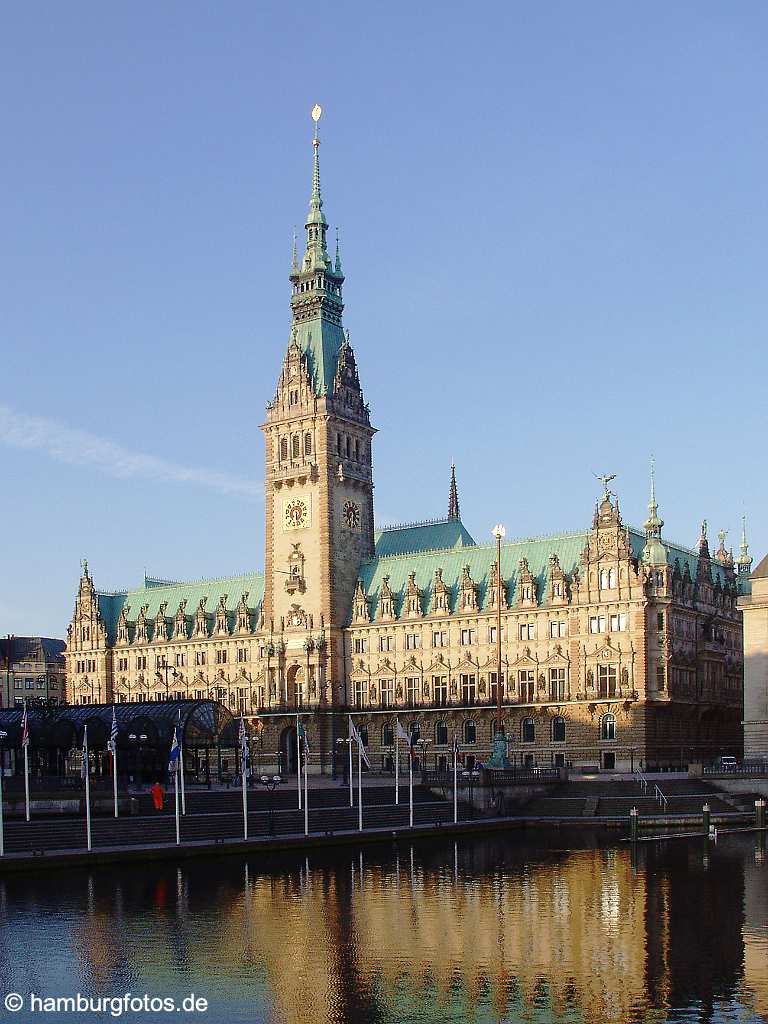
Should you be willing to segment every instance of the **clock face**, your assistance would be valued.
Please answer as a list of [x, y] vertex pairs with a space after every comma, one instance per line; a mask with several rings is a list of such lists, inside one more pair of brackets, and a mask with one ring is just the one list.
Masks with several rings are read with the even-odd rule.
[[307, 501], [301, 498], [293, 498], [286, 501], [284, 508], [284, 528], [288, 530], [304, 528], [309, 524], [309, 509]]
[[344, 525], [350, 529], [358, 530], [361, 526], [361, 508], [357, 503], [351, 500], [344, 501], [342, 513]]

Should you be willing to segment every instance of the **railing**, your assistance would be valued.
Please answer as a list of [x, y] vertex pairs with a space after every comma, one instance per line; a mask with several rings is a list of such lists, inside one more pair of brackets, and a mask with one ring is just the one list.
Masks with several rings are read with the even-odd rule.
[[706, 767], [702, 770], [704, 775], [713, 776], [740, 776], [763, 777], [768, 776], [768, 761], [757, 761], [753, 762], [745, 762], [739, 765], [718, 767]]
[[[534, 767], [528, 768], [523, 767], [507, 769], [484, 769], [487, 773], [487, 777], [493, 786], [511, 785], [545, 781], [557, 781], [560, 777], [559, 769], [552, 767], [538, 768]], [[445, 770], [435, 770], [429, 769], [421, 772], [421, 781], [423, 785], [442, 786], [453, 786], [453, 772], [450, 768]], [[476, 769], [471, 772], [467, 772], [460, 767], [457, 773], [457, 780], [459, 787], [480, 785], [482, 779], [481, 771]]]
[[665, 813], [668, 809], [668, 802], [667, 798], [663, 793], [658, 785], [655, 785], [654, 792], [654, 797], [659, 806], [664, 808]]
[[635, 776], [640, 786], [643, 796], [647, 796], [648, 786], [648, 781], [644, 774], [639, 770], [635, 771]]

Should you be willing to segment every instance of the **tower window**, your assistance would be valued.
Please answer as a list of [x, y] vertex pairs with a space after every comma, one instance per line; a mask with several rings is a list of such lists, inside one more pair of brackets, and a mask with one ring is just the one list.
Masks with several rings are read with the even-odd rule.
[[337, 454], [340, 455], [342, 454], [342, 439], [340, 434], [337, 434]]
[[288, 461], [288, 438], [283, 436], [280, 440], [280, 461]]
[[350, 439], [348, 435], [346, 438], [345, 451], [346, 449], [346, 457], [350, 459]]
[[293, 435], [292, 440], [292, 458], [297, 460], [300, 456], [300, 440], [299, 435]]
[[311, 433], [307, 432], [304, 437], [304, 452], [306, 456], [312, 455], [312, 437]]
[[359, 462], [360, 456], [360, 450], [359, 441], [357, 438], [355, 441], [355, 460]]
[[291, 389], [289, 392], [289, 405], [293, 406], [299, 404], [299, 391], [296, 389]]

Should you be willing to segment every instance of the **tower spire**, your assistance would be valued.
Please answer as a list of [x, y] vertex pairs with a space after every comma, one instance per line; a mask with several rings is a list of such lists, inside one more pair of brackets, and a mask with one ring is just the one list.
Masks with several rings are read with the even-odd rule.
[[642, 556], [643, 560], [646, 564], [655, 566], [667, 564], [666, 550], [661, 539], [661, 533], [664, 522], [659, 516], [655, 490], [655, 460], [652, 455], [650, 469], [650, 497], [648, 507], [648, 517], [644, 524], [647, 539]]
[[746, 530], [746, 513], [742, 517], [742, 530], [739, 556], [736, 563], [740, 575], [749, 575], [753, 560], [749, 553], [749, 549]]
[[458, 493], [455, 470], [455, 464], [452, 460], [451, 467], [451, 475], [449, 493], [448, 520], [460, 520], [460, 513]]

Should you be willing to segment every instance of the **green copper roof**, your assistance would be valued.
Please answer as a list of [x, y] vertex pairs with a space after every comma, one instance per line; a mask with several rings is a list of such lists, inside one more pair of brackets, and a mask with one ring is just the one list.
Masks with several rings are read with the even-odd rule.
[[[442, 579], [450, 591], [450, 611], [456, 611], [461, 576], [464, 566], [469, 565], [470, 575], [477, 587], [478, 605], [481, 610], [485, 608], [490, 568], [496, 557], [495, 544], [476, 545], [460, 522], [446, 520], [419, 526], [396, 528], [379, 531], [376, 536], [376, 557], [361, 564], [359, 573], [365, 591], [372, 603], [372, 613], [376, 612], [383, 577], [389, 576], [389, 585], [395, 597], [395, 612], [399, 617], [410, 572], [416, 572], [416, 585], [422, 592], [422, 609], [429, 613], [436, 568], [442, 569]], [[546, 591], [550, 555], [557, 555], [562, 571], [570, 578], [575, 568], [581, 568], [581, 555], [590, 537], [590, 531], [572, 533], [505, 542], [501, 547], [502, 577], [506, 582], [509, 603], [515, 604], [519, 563], [524, 557], [536, 582], [537, 598], [540, 603]], [[682, 573], [688, 563], [692, 579], [696, 580], [698, 557], [694, 550], [664, 541], [670, 565], [678, 559]], [[631, 527], [629, 533], [632, 556], [639, 561], [647, 540], [645, 532]], [[713, 559], [711, 563], [712, 579], [724, 585], [727, 580], [725, 567]], [[434, 543], [448, 537], [450, 541], [437, 550]], [[457, 528], [451, 534], [449, 526]]]
[[182, 600], [187, 600], [185, 612], [188, 622], [193, 622], [200, 600], [207, 596], [205, 611], [208, 621], [212, 624], [221, 597], [226, 594], [229, 625], [233, 628], [235, 611], [244, 592], [248, 591], [247, 605], [251, 615], [251, 628], [255, 626], [264, 591], [264, 577], [261, 572], [240, 576], [183, 583], [167, 583], [149, 578], [145, 579], [145, 585], [128, 591], [115, 593], [98, 593], [99, 610], [107, 629], [109, 643], [115, 643], [118, 619], [124, 606], [130, 606], [127, 616], [129, 623], [135, 623], [142, 607], [147, 606], [145, 616], [150, 627], [163, 602], [167, 602], [164, 618], [171, 623]]
[[330, 322], [318, 316], [316, 319], [295, 323], [296, 339], [307, 359], [309, 373], [317, 395], [331, 395], [338, 362], [339, 352], [344, 341], [344, 331], [342, 325]]
[[[425, 612], [429, 611], [436, 568], [442, 569], [444, 582], [450, 591], [451, 611], [455, 610], [460, 580], [464, 566], [469, 565], [470, 574], [477, 587], [479, 608], [484, 608], [491, 564], [496, 558], [495, 544], [473, 545], [458, 545], [449, 549], [422, 551], [377, 557], [361, 565], [360, 572], [366, 592], [376, 606], [383, 577], [388, 575], [390, 588], [396, 596], [395, 608], [398, 615], [410, 572], [416, 572], [416, 584], [422, 592], [422, 606]], [[530, 570], [537, 581], [537, 592], [540, 600], [547, 577], [550, 555], [557, 554], [563, 571], [569, 576], [580, 563], [580, 556], [588, 538], [588, 532], [578, 533], [508, 542], [503, 544], [501, 550], [502, 576], [508, 584], [508, 596], [513, 602], [520, 559], [527, 558]]]
[[438, 549], [460, 548], [470, 546], [475, 546], [475, 542], [459, 519], [444, 519], [408, 525], [381, 528], [375, 532], [375, 549], [377, 557], [382, 557]]

